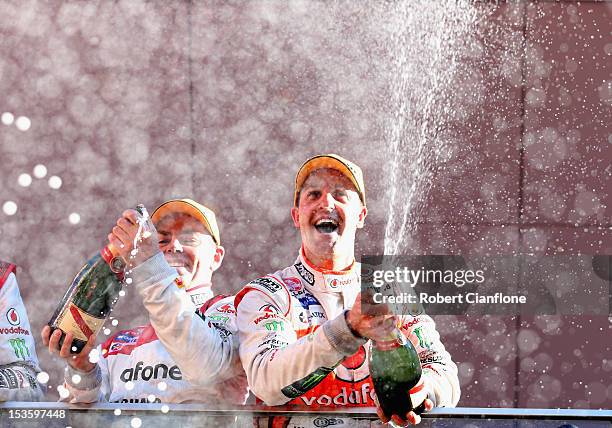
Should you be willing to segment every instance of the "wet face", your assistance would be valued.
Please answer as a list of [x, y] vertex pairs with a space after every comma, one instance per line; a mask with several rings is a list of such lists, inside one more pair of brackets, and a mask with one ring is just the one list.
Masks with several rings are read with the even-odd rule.
[[156, 227], [159, 238], [159, 247], [170, 266], [174, 267], [178, 273], [183, 285], [188, 288], [210, 283], [212, 274], [220, 265], [223, 258], [223, 248], [216, 245], [212, 237], [203, 224], [193, 217], [182, 213], [166, 215], [157, 222]]
[[292, 209], [292, 216], [295, 225], [300, 231], [304, 250], [308, 259], [316, 264], [324, 263], [320, 267], [328, 267], [326, 261], [340, 261], [341, 265], [346, 259], [350, 264], [354, 258], [354, 246], [356, 230], [362, 227], [367, 213], [352, 182], [339, 171], [325, 168], [313, 171], [304, 183], [299, 196], [299, 206]]

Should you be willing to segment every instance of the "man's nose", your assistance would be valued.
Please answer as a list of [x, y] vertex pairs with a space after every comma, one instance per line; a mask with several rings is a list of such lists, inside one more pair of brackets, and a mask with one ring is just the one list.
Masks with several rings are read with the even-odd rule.
[[335, 207], [336, 201], [332, 194], [328, 192], [324, 192], [323, 196], [321, 198], [321, 205], [323, 208], [327, 208], [332, 209]]
[[166, 251], [171, 252], [183, 252], [183, 248], [178, 239], [174, 237], [167, 247]]

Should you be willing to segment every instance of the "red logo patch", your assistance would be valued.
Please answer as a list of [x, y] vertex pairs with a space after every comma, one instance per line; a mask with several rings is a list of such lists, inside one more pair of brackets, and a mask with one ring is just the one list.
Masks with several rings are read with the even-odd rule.
[[20, 324], [20, 320], [19, 315], [15, 309], [14, 308], [10, 308], [6, 313], [6, 317], [10, 325], [16, 326]]
[[283, 280], [289, 289], [294, 292], [300, 292], [302, 289], [302, 285], [299, 279], [294, 277], [287, 277], [289, 278], [284, 278]]

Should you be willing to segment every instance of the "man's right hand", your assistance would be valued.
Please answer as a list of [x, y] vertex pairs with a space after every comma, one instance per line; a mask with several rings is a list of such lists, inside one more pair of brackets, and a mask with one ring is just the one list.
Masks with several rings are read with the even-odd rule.
[[359, 292], [352, 307], [347, 313], [346, 318], [349, 328], [360, 336], [366, 338], [376, 340], [387, 340], [394, 337], [393, 334], [396, 327], [396, 320], [395, 315], [391, 312], [386, 304], [368, 304], [366, 309], [365, 305], [362, 305], [362, 294]]
[[[156, 254], [160, 252], [157, 232], [152, 222], [148, 219], [142, 231], [138, 223], [141, 216], [135, 209], [128, 209], [122, 213], [122, 215], [117, 221], [108, 237], [109, 242], [118, 250], [122, 258], [127, 262], [129, 267], [135, 267], [141, 264]], [[133, 254], [134, 246], [135, 242], [137, 251]], [[140, 236], [137, 235], [141, 232]]]
[[77, 370], [84, 372], [89, 372], [95, 368], [96, 364], [89, 361], [89, 355], [95, 344], [95, 335], [91, 335], [81, 352], [77, 354], [71, 354], [70, 350], [73, 342], [73, 333], [67, 333], [60, 349], [59, 342], [61, 337], [62, 331], [57, 329], [51, 334], [51, 328], [47, 325], [41, 330], [41, 335], [44, 345], [48, 347], [50, 353], [54, 355], [58, 355], [62, 358], [65, 359], [68, 365]]

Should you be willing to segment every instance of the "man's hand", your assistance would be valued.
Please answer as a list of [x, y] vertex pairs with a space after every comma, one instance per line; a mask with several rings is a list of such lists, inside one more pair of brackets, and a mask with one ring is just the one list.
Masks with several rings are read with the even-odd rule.
[[[421, 417], [413, 411], [408, 412], [406, 415], [401, 416], [397, 415], [393, 415], [389, 417], [385, 415], [381, 408], [377, 398], [375, 395], [374, 399], [376, 404], [376, 408], [377, 414], [379, 418], [382, 422], [386, 424], [390, 422], [390, 421], [397, 426], [418, 425], [421, 421]], [[425, 409], [426, 412], [431, 411], [434, 407], [433, 403], [430, 399], [426, 398], [424, 401]]]
[[362, 305], [362, 294], [359, 292], [352, 307], [347, 313], [346, 320], [350, 329], [362, 337], [375, 340], [388, 340], [394, 338], [393, 333], [396, 326], [396, 318], [390, 311], [386, 304], [368, 304], [366, 309], [366, 305]]
[[73, 333], [67, 333], [64, 339], [62, 346], [60, 350], [59, 343], [62, 332], [61, 330], [57, 329], [51, 335], [51, 328], [47, 325], [41, 330], [41, 335], [44, 345], [48, 347], [50, 354], [57, 355], [66, 360], [66, 362], [74, 369], [84, 372], [89, 372], [94, 369], [96, 364], [89, 361], [89, 355], [95, 344], [95, 335], [91, 335], [81, 352], [77, 354], [71, 354], [70, 350], [72, 346], [73, 338]]
[[[122, 216], [118, 219], [116, 223], [108, 237], [109, 242], [119, 251], [120, 255], [126, 262], [130, 268], [138, 266], [159, 252], [157, 231], [149, 218], [143, 228], [139, 223], [141, 216], [136, 210], [130, 209], [123, 212]], [[136, 251], [134, 251], [136, 244]]]

